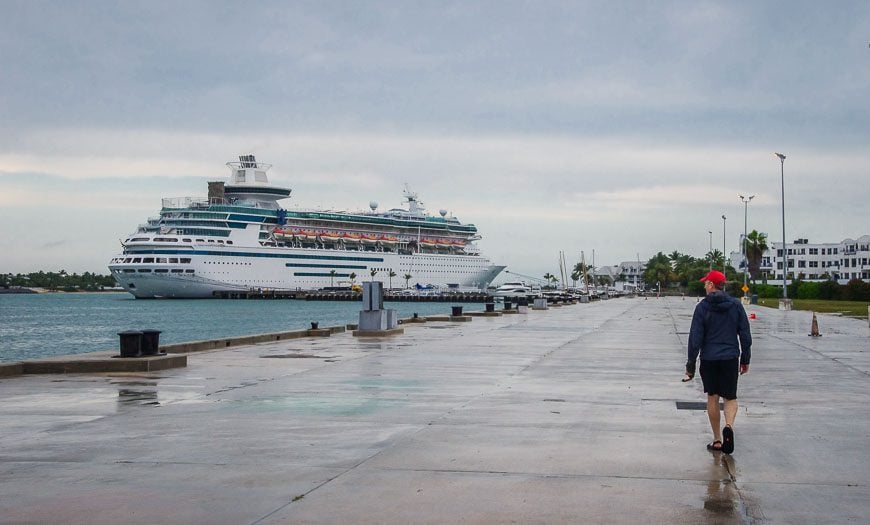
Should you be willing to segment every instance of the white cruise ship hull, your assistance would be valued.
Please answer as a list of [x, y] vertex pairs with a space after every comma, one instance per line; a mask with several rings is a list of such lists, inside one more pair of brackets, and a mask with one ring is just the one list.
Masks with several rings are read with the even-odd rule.
[[[405, 255], [392, 253], [344, 250], [267, 248], [237, 248], [209, 246], [205, 249], [192, 248], [183, 250], [163, 249], [150, 250], [148, 254], [156, 262], [141, 262], [147, 259], [126, 254], [118, 255], [109, 266], [118, 283], [137, 298], [210, 298], [223, 291], [276, 290], [309, 290], [349, 284], [353, 273], [355, 282], [374, 280], [383, 282], [385, 287], [399, 288], [418, 285], [432, 285], [445, 289], [471, 290], [485, 288], [504, 267], [493, 265], [484, 257], [447, 254], [419, 254]], [[406, 282], [404, 275], [412, 276]], [[389, 277], [391, 270], [396, 276]]]

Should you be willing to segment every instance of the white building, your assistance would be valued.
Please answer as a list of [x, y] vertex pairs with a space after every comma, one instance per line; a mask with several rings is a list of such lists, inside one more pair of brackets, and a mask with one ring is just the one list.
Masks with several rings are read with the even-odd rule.
[[[787, 244], [788, 272], [786, 279], [788, 283], [796, 277], [806, 281], [820, 281], [832, 279], [841, 284], [845, 284], [852, 279], [858, 278], [870, 283], [870, 235], [863, 235], [856, 240], [848, 238], [838, 243], [809, 243], [807, 239], [799, 239]], [[769, 249], [763, 253], [760, 270], [770, 284], [781, 283], [783, 278], [783, 259], [782, 242], [769, 242]], [[743, 254], [739, 252], [731, 252], [730, 257], [733, 268], [743, 271]]]
[[638, 261], [625, 261], [613, 266], [602, 266], [594, 269], [594, 275], [597, 281], [602, 277], [608, 278], [612, 284], [610, 285], [620, 291], [632, 291], [644, 290], [643, 275], [646, 265]]

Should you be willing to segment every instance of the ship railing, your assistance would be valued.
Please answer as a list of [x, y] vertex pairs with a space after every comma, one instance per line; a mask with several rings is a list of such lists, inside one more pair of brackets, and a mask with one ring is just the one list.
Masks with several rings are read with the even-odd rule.
[[208, 199], [193, 197], [174, 197], [170, 198], [162, 198], [162, 209], [179, 209], [195, 207], [208, 207], [209, 203]]

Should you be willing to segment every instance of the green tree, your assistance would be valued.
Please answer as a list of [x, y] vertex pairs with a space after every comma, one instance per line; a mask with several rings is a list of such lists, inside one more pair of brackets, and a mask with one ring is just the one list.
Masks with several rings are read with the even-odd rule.
[[334, 287], [334, 277], [335, 277], [337, 273], [336, 270], [332, 269], [334, 270], [330, 270], [329, 274], [330, 276], [330, 286], [331, 288]]
[[391, 268], [388, 274], [389, 280], [389, 288], [392, 289], [392, 278], [396, 276], [397, 275]]
[[643, 276], [645, 283], [651, 287], [655, 287], [657, 283], [666, 288], [675, 278], [675, 274], [669, 258], [661, 252], [659, 252], [648, 260]]
[[769, 247], [767, 243], [767, 235], [754, 230], [746, 236], [744, 249], [746, 254], [748, 269], [751, 278], [755, 283], [760, 275], [760, 270], [763, 254]]
[[402, 277], [405, 279], [406, 283], [406, 288], [409, 288], [409, 282], [412, 277], [412, 275], [410, 274], [406, 274]]

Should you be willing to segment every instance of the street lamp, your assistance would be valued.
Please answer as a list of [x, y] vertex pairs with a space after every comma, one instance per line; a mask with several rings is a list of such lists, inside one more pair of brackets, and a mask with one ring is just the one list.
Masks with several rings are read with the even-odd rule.
[[[738, 195], [744, 204], [744, 233], [742, 245], [744, 272], [744, 289], [748, 288], [747, 287], [748, 261], [747, 252], [747, 234], [748, 212], [748, 203], [753, 199], [755, 195], [752, 195], [748, 197], [744, 197], [743, 195]], [[748, 296], [748, 292], [744, 290], [744, 297]]]
[[713, 232], [712, 231], [708, 231], [710, 239], [710, 243], [709, 258], [710, 260], [709, 271], [712, 271], [713, 267], [713, 251], [712, 236]]
[[774, 154], [781, 160], [781, 188], [782, 210], [782, 220], [783, 242], [782, 248], [783, 260], [783, 299], [788, 300], [787, 291], [787, 282], [786, 282], [788, 267], [788, 261], [786, 244], [785, 221], [784, 190], [784, 161], [787, 157], [779, 152]]
[[723, 223], [723, 274], [726, 274], [726, 269], [727, 265], [725, 256], [726, 244], [726, 217], [723, 213], [722, 217]]

